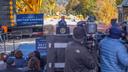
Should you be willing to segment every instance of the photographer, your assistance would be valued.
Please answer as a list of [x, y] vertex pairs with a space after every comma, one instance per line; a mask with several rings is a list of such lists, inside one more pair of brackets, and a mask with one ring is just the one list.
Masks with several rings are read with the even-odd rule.
[[98, 72], [99, 68], [99, 58], [98, 60], [99, 56], [99, 51], [97, 41], [97, 34], [96, 36], [97, 30], [97, 26], [94, 20], [93, 18], [93, 20], [83, 21], [78, 22], [77, 25], [79, 27], [85, 28], [84, 29], [84, 37], [85, 35], [83, 46], [84, 44], [85, 49], [86, 47], [88, 51], [93, 57], [93, 60], [94, 58], [96, 65], [94, 70], [93, 68], [93, 72]]

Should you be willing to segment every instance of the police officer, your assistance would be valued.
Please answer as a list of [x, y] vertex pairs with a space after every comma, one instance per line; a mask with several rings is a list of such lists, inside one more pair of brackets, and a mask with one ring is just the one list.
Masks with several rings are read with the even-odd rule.
[[75, 28], [74, 27], [73, 33], [73, 37], [74, 41], [69, 44], [68, 47], [67, 49], [66, 47], [65, 56], [65, 64], [66, 62], [65, 67], [65, 72], [92, 72], [92, 71], [95, 67], [96, 66], [95, 61], [92, 56], [88, 51], [86, 47], [85, 49], [83, 42], [84, 43], [85, 34], [83, 33], [85, 33], [83, 28], [79, 26]]

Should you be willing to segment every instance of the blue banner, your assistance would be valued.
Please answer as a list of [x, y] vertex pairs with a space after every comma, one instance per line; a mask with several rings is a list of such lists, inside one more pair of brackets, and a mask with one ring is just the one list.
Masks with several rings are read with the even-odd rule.
[[16, 16], [16, 20], [17, 26], [26, 26], [30, 25], [43, 24], [44, 20], [43, 16], [45, 15], [41, 14], [19, 14], [17, 15]]
[[36, 49], [39, 50], [46, 50], [48, 48], [48, 44], [46, 40], [46, 39], [41, 38], [37, 38], [36, 41]]

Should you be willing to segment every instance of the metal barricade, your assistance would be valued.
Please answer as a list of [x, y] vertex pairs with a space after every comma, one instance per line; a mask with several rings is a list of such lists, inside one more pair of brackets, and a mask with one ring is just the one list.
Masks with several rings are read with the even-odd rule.
[[6, 41], [8, 38], [7, 37], [7, 33], [0, 33], [0, 37], [1, 43], [0, 42], [1, 48], [0, 49], [0, 53], [4, 53], [2, 52], [6, 53]]
[[16, 37], [15, 37], [14, 33], [9, 32], [7, 33], [0, 33], [0, 39], [1, 37], [0, 41], [1, 39], [0, 46], [1, 46], [0, 49], [0, 53], [9, 53], [14, 50], [15, 50], [15, 41]]

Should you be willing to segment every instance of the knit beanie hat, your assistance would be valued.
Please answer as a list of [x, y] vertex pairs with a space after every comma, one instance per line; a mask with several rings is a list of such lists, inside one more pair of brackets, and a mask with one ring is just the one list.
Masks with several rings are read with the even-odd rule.
[[85, 35], [84, 28], [79, 26], [77, 27], [75, 27], [73, 31], [73, 35], [76, 39], [80, 39], [84, 38]]
[[121, 29], [118, 28], [120, 27], [111, 27], [110, 31], [108, 32], [110, 33], [109, 36], [110, 37], [115, 39], [119, 39], [122, 35], [122, 33]]

